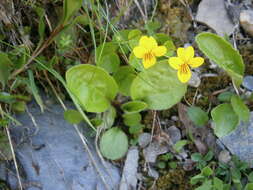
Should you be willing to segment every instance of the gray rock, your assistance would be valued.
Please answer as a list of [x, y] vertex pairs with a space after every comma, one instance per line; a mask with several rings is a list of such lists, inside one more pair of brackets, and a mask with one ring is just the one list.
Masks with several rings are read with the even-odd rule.
[[218, 158], [219, 162], [226, 164], [229, 162], [230, 162], [231, 158], [231, 156], [229, 152], [230, 151], [224, 150], [222, 150], [219, 154]]
[[[63, 117], [63, 110], [60, 105], [53, 105], [47, 109], [42, 113], [37, 105], [33, 104], [27, 105], [30, 114], [16, 115], [17, 120], [21, 122], [23, 126], [13, 126], [10, 128], [12, 137], [16, 145], [15, 152], [20, 165], [23, 169], [24, 175], [22, 175], [23, 180], [23, 184], [30, 184], [30, 187], [24, 188], [27, 190], [37, 190], [41, 189], [46, 190], [93, 190], [97, 189], [101, 190], [108, 189], [118, 189], [118, 185], [120, 180], [119, 170], [111, 164], [107, 162], [102, 164], [95, 150], [92, 142], [89, 138], [89, 146], [97, 167], [100, 174], [97, 171], [78, 135], [73, 126], [66, 122]], [[88, 129], [84, 127], [82, 127], [84, 134], [90, 133]], [[11, 184], [16, 184], [12, 181], [7, 181]], [[16, 189], [18, 188], [12, 185], [12, 189]]]
[[154, 168], [150, 167], [148, 170], [148, 176], [153, 177], [151, 178], [158, 179], [159, 178], [159, 174]]
[[151, 141], [151, 134], [147, 133], [143, 133], [139, 136], [138, 140], [138, 144], [139, 144], [141, 148], [145, 148]]
[[227, 13], [224, 0], [202, 0], [200, 4], [199, 5], [196, 17], [196, 21], [204, 23], [216, 31], [219, 35], [223, 36], [226, 34], [230, 35], [231, 34], [233, 33], [234, 29], [234, 25], [230, 19]]
[[170, 126], [172, 127], [169, 127], [166, 131], [168, 134], [173, 144], [176, 144], [180, 139], [181, 141], [181, 134], [180, 130], [176, 127], [174, 126]]
[[221, 138], [220, 139], [224, 146], [226, 146], [230, 152], [234, 155], [238, 156], [240, 160], [248, 162], [251, 166], [252, 167], [253, 167], [252, 162], [253, 164], [253, 112], [251, 112], [250, 121], [247, 123], [241, 123], [236, 130], [231, 133], [228, 135]]
[[137, 173], [139, 156], [139, 152], [137, 147], [131, 147], [128, 152], [124, 167], [122, 176], [120, 186], [120, 188], [118, 189], [123, 190], [136, 189], [137, 185]]
[[153, 142], [147, 147], [143, 150], [144, 157], [146, 162], [153, 163], [155, 163], [157, 158], [157, 156], [158, 156], [162, 154], [167, 153], [169, 150], [169, 146], [164, 144], [159, 143], [158, 141], [155, 141]]
[[240, 23], [243, 28], [246, 32], [252, 36], [253, 36], [253, 11], [252, 9], [250, 10], [245, 10], [241, 11], [240, 16]]
[[191, 78], [188, 83], [189, 85], [189, 86], [193, 87], [198, 88], [201, 82], [201, 80], [197, 73], [192, 71], [192, 74]]
[[253, 91], [253, 76], [245, 76], [243, 82], [243, 84], [242, 85], [246, 88], [251, 91]]

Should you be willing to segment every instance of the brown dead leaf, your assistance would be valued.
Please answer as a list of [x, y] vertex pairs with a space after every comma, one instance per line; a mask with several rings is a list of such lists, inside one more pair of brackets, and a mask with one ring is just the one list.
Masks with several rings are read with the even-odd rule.
[[194, 126], [193, 122], [190, 120], [187, 114], [187, 106], [181, 103], [179, 103], [178, 106], [178, 112], [180, 121], [182, 122], [184, 127], [187, 134], [191, 134], [194, 139], [194, 143], [197, 149], [201, 154], [205, 154], [208, 150], [206, 140], [209, 135], [213, 133], [212, 132], [211, 129], [207, 126], [199, 128], [199, 127]]
[[198, 138], [194, 140], [194, 143], [199, 153], [202, 153], [200, 154], [205, 155], [208, 151], [207, 145], [199, 138]]

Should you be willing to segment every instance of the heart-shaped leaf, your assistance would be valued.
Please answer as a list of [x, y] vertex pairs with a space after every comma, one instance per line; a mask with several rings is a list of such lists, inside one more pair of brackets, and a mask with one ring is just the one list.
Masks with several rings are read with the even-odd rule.
[[215, 126], [214, 132], [218, 137], [222, 137], [228, 134], [234, 130], [237, 126], [239, 121], [239, 119], [237, 115], [234, 111], [231, 105], [232, 104], [223, 103], [225, 104], [221, 104], [213, 109], [211, 112], [212, 119], [214, 120]]
[[135, 126], [140, 124], [142, 118], [140, 113], [125, 113], [127, 114], [123, 114], [123, 119], [124, 119], [123, 121], [125, 125], [131, 127], [131, 126]]
[[206, 56], [217, 64], [225, 70], [233, 80], [238, 87], [242, 82], [245, 68], [245, 66], [241, 56], [238, 51], [233, 48], [230, 43], [229, 43], [225, 40], [219, 36], [215, 34], [205, 32], [200, 34], [196, 36], [196, 41], [200, 49]]
[[149, 109], [160, 110], [167, 109], [178, 103], [184, 95], [187, 89], [187, 85], [180, 82], [177, 77], [176, 71], [169, 67], [169, 65], [165, 62], [160, 62], [152, 67], [139, 73], [132, 83], [131, 90], [131, 97], [135, 100], [139, 100], [143, 101], [147, 103]]
[[118, 87], [114, 79], [103, 69], [92, 65], [87, 64], [85, 65], [78, 65], [71, 68], [66, 72], [66, 79], [67, 85], [69, 89], [77, 98], [84, 109], [89, 112], [103, 112], [110, 107], [110, 101], [113, 100], [117, 93]]
[[115, 72], [113, 76], [117, 83], [119, 87], [119, 92], [124, 95], [126, 96], [130, 96], [130, 89], [132, 82], [135, 78], [136, 76], [134, 68], [130, 66], [122, 66], [117, 70], [119, 71]]
[[187, 113], [188, 117], [192, 120], [195, 125], [199, 127], [203, 126], [207, 123], [209, 118], [208, 117], [207, 113], [205, 112], [200, 108], [195, 106], [192, 106], [188, 108]]
[[122, 158], [126, 153], [128, 149], [128, 139], [125, 133], [120, 129], [116, 127], [113, 127], [105, 132], [102, 136], [100, 142], [100, 150], [103, 156], [108, 159], [115, 160]]
[[112, 73], [118, 70], [120, 64], [120, 60], [118, 55], [116, 53], [112, 52], [110, 53], [109, 53], [101, 57], [101, 58], [97, 63], [97, 65], [105, 69], [107, 72]]
[[236, 113], [241, 121], [248, 122], [250, 117], [250, 113], [249, 109], [244, 103], [239, 96], [235, 95], [233, 95], [231, 99], [231, 103], [235, 113]]
[[64, 0], [63, 11], [63, 24], [66, 24], [70, 19], [76, 12], [77, 11], [81, 8], [82, 4], [83, 1], [81, 0]]
[[137, 113], [142, 111], [146, 109], [148, 105], [144, 102], [140, 101], [130, 101], [132, 102], [128, 102], [122, 105], [121, 108], [125, 113]]

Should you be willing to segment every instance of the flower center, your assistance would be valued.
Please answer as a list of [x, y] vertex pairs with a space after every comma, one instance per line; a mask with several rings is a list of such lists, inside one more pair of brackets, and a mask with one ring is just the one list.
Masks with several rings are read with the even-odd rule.
[[180, 72], [183, 74], [187, 74], [188, 70], [187, 69], [188, 65], [186, 64], [182, 64], [180, 67]]
[[149, 60], [150, 61], [154, 56], [152, 52], [150, 50], [148, 53], [144, 54], [144, 60]]

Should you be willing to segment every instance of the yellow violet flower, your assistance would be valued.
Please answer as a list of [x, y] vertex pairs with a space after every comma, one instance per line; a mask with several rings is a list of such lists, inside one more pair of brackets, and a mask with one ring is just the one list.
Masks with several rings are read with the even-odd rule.
[[185, 83], [189, 81], [191, 77], [191, 72], [190, 67], [193, 68], [199, 67], [200, 66], [204, 63], [204, 59], [201, 57], [194, 57], [194, 50], [192, 46], [190, 46], [186, 48], [178, 48], [177, 51], [177, 57], [170, 57], [168, 61], [170, 66], [175, 69], [178, 70], [177, 75], [179, 79], [182, 83]]
[[145, 69], [146, 69], [152, 66], [156, 63], [156, 57], [163, 56], [166, 52], [167, 50], [165, 46], [158, 46], [157, 42], [156, 41], [153, 37], [143, 36], [142, 36], [139, 41], [139, 46], [136, 46], [133, 50], [134, 55], [138, 58], [140, 58], [143, 60], [142, 62]]

